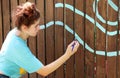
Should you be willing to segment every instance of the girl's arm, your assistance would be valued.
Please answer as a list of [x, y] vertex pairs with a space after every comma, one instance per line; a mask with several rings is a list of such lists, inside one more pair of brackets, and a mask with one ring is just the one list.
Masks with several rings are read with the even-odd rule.
[[[79, 46], [79, 43], [77, 41], [73, 41], [73, 42], [69, 44], [66, 51], [64, 55], [63, 55], [59, 58], [53, 62], [49, 64], [44, 66], [37, 71], [37, 73], [43, 76], [47, 76], [48, 75], [54, 71], [58, 68], [70, 58], [77, 50]], [[74, 43], [74, 48], [73, 46]]]

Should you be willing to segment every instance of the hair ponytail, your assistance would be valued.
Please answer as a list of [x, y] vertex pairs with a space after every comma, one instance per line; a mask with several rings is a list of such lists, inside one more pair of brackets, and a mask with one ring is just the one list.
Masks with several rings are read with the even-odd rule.
[[16, 27], [17, 26], [18, 29], [22, 28], [21, 27], [21, 25], [25, 25], [29, 27], [30, 25], [34, 23], [34, 22], [40, 18], [40, 13], [36, 7], [34, 3], [28, 2], [27, 2], [23, 4], [18, 6], [17, 7], [15, 10], [14, 12], [13, 10], [12, 17], [14, 23]]

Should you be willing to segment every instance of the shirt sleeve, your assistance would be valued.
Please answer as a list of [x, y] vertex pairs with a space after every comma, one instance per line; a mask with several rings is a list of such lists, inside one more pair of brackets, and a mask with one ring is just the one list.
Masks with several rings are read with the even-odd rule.
[[7, 55], [9, 60], [12, 61], [18, 65], [23, 68], [28, 72], [31, 73], [35, 72], [44, 66], [43, 65], [33, 54], [32, 54], [30, 50], [27, 46], [27, 45], [24, 44], [20, 45], [22, 44], [17, 45], [15, 44], [14, 46], [10, 46], [8, 50], [10, 50], [8, 54], [10, 55]]

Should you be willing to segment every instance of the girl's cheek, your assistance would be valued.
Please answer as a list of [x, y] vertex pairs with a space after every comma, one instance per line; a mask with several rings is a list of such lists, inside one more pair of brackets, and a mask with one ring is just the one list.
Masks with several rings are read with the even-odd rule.
[[37, 29], [38, 32], [39, 29], [39, 24], [36, 29]]

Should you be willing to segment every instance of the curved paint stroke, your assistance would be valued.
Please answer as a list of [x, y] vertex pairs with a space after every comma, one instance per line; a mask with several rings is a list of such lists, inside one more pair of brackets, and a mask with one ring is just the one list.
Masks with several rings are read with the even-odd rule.
[[[44, 29], [54, 25], [54, 24], [59, 26], [65, 26], [65, 27], [66, 30], [72, 34], [76, 34], [75, 35], [75, 37], [83, 47], [84, 45], [84, 41], [80, 38], [76, 32], [74, 33], [74, 32], [69, 26], [65, 24], [65, 25], [64, 24], [62, 21], [52, 21], [47, 23], [45, 24], [47, 25], [40, 25], [40, 29]], [[108, 57], [117, 56], [117, 51], [106, 52], [104, 51], [96, 51], [96, 54], [99, 55], [105, 56], [105, 52]], [[85, 42], [85, 47], [89, 52], [94, 53], [94, 50], [86, 43]], [[120, 55], [120, 51], [118, 51], [119, 53]]]
[[108, 0], [108, 4], [116, 11], [118, 11], [118, 6], [111, 1], [113, 0]]
[[[99, 13], [98, 8], [98, 4], [99, 0], [97, 0], [96, 6], [95, 4], [95, 0], [93, 3], [93, 10], [95, 13], [95, 7], [96, 9], [96, 15], [99, 20], [103, 23], [106, 23], [106, 21]], [[116, 5], [110, 0], [108, 0], [108, 4], [116, 11], [118, 11], [118, 9]], [[109, 21], [107, 21], [107, 24], [113, 26], [114, 26], [118, 25], [118, 21], [113, 22]]]
[[[117, 31], [107, 31], [107, 33], [106, 33], [106, 29], [91, 17], [90, 16], [84, 13], [85, 13], [75, 8], [72, 6], [68, 4], [65, 4], [65, 8], [67, 8], [74, 12], [75, 11], [75, 13], [82, 16], [84, 16], [84, 14], [85, 14], [85, 18], [90, 21], [90, 22], [94, 24], [96, 23], [96, 25], [103, 33], [106, 33], [106, 35], [109, 35], [109, 36], [114, 36], [114, 35], [117, 35]], [[61, 7], [63, 8], [64, 7], [64, 4], [63, 3], [57, 3], [55, 5], [56, 8], [60, 8]], [[74, 9], [75, 9], [75, 10]], [[119, 31], [120, 32], [120, 31]], [[120, 33], [119, 34], [120, 34]]]

